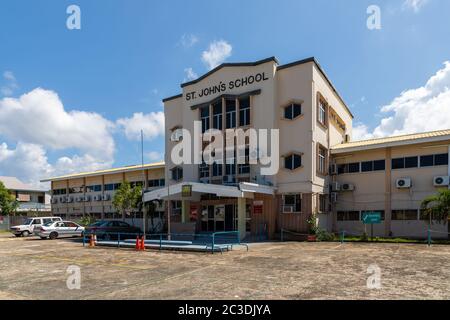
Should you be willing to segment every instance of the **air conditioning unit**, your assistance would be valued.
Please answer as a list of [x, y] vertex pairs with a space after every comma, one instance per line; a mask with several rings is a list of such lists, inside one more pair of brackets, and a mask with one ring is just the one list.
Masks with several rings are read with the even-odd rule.
[[353, 191], [355, 190], [355, 186], [352, 184], [344, 183], [346, 184], [342, 184], [341, 187], [341, 191]]
[[75, 201], [78, 202], [82, 202], [83, 201], [83, 197], [76, 197]]
[[51, 201], [52, 204], [56, 204], [58, 201], [58, 199], [56, 198], [52, 198]]
[[94, 201], [101, 201], [102, 200], [102, 196], [100, 195], [95, 195], [93, 198]]
[[340, 191], [341, 189], [340, 183], [338, 182], [333, 182], [331, 185], [332, 192], [333, 191]]
[[109, 194], [105, 194], [102, 196], [102, 200], [105, 201], [111, 200], [110, 199], [110, 195]]
[[448, 187], [450, 183], [450, 177], [448, 176], [435, 176], [433, 182], [434, 180], [434, 186], [439, 187]]
[[331, 164], [330, 167], [330, 174], [333, 175], [337, 175], [338, 173], [338, 168], [336, 164]]
[[170, 140], [173, 142], [178, 142], [182, 140], [183, 136], [183, 130], [181, 129], [176, 129], [171, 135]]
[[67, 203], [72, 203], [73, 202], [73, 198], [71, 197], [67, 197]]
[[399, 189], [406, 189], [411, 188], [412, 184], [411, 178], [401, 178], [396, 180], [396, 187]]
[[91, 196], [88, 195], [84, 196], [83, 201], [85, 202], [89, 202], [90, 201], [90, 197]]
[[60, 203], [66, 203], [67, 202], [67, 198], [64, 196], [62, 197], [60, 197], [59, 200]]
[[334, 192], [330, 194], [331, 201], [332, 203], [336, 203], [338, 199], [338, 193]]
[[293, 213], [294, 211], [294, 207], [292, 206], [283, 206], [282, 210], [284, 214], [285, 213]]

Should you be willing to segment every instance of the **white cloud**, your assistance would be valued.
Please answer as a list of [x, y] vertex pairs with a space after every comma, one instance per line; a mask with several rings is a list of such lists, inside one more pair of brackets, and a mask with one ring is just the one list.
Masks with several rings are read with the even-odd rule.
[[198, 76], [191, 67], [184, 69], [185, 75], [184, 82], [185, 82], [197, 79], [198, 77]]
[[159, 152], [153, 151], [148, 153], [147, 154], [147, 158], [151, 161], [162, 161], [164, 159], [164, 155], [161, 153]]
[[215, 41], [210, 44], [208, 50], [202, 52], [202, 60], [205, 64], [210, 70], [214, 68], [223, 62], [229, 57], [231, 56], [232, 50], [232, 46], [224, 40]]
[[144, 135], [144, 139], [151, 140], [159, 136], [164, 135], [164, 112], [152, 112], [148, 114], [144, 114], [142, 113], [134, 113], [131, 118], [122, 118], [117, 120], [118, 126], [123, 129], [126, 136], [129, 140], [140, 140], [141, 136], [141, 130], [143, 130]]
[[179, 43], [180, 44], [185, 48], [189, 48], [194, 46], [199, 40], [197, 36], [193, 34], [183, 34], [183, 35], [180, 40]]
[[110, 160], [115, 150], [115, 145], [111, 132], [114, 125], [97, 113], [81, 111], [73, 111], [67, 112], [57, 94], [51, 91], [38, 88], [17, 98], [5, 98], [0, 100], [0, 134], [14, 141], [21, 141], [59, 150], [63, 149], [74, 148], [99, 159]]
[[427, 0], [405, 0], [403, 4], [403, 8], [406, 9], [412, 9], [415, 13], [419, 12], [422, 7], [429, 1]]
[[0, 88], [0, 93], [4, 96], [11, 96], [18, 87], [17, 81], [15, 76], [12, 71], [5, 71], [3, 74], [3, 78], [6, 83], [6, 84], [1, 87]]
[[381, 114], [385, 115], [378, 126], [372, 132], [363, 124], [357, 125], [354, 129], [354, 139], [376, 138], [397, 135], [439, 130], [444, 129], [450, 129], [450, 61], [444, 62], [444, 67], [429, 79], [424, 86], [414, 89], [404, 91], [389, 104], [381, 108]]
[[36, 144], [18, 142], [15, 148], [11, 148], [5, 143], [0, 143], [0, 175], [19, 177], [19, 179], [36, 187], [42, 187], [49, 188], [49, 183], [39, 183], [41, 179], [64, 174], [78, 172], [97, 170], [108, 168], [112, 166], [112, 161], [108, 162], [100, 161], [89, 155], [69, 157], [62, 157], [56, 160], [54, 164], [49, 164], [46, 151], [44, 147]]

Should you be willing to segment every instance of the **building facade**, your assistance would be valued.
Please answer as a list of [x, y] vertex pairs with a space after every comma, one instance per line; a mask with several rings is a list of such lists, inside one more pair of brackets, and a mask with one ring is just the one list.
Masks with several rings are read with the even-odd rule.
[[[139, 185], [143, 187], [145, 191], [148, 191], [165, 186], [164, 173], [164, 163], [157, 163], [117, 168], [92, 172], [74, 174], [46, 179], [41, 182], [51, 182], [51, 193], [52, 197], [51, 201], [52, 213], [67, 219], [77, 219], [83, 216], [89, 215], [99, 219], [120, 219], [124, 218], [121, 213], [116, 212], [112, 204], [112, 200], [116, 191], [122, 182], [127, 181], [133, 186]], [[155, 208], [160, 211], [164, 211], [164, 206]]]
[[[303, 233], [307, 233], [309, 227], [307, 222], [313, 213], [328, 213], [330, 151], [332, 146], [343, 143], [351, 136], [353, 116], [315, 59], [311, 58], [281, 66], [274, 57], [252, 63], [223, 64], [195, 81], [182, 84], [182, 94], [164, 100], [166, 139], [166, 188], [145, 195], [146, 202], [155, 199], [169, 199], [173, 211], [181, 216], [175, 220], [191, 225], [198, 232], [240, 230], [241, 237], [264, 234], [271, 238], [282, 229]], [[194, 133], [194, 121], [200, 121], [202, 134], [213, 128], [224, 133], [231, 129], [279, 129], [279, 158], [280, 168], [275, 175], [260, 175], [261, 164], [231, 164], [224, 150], [221, 161], [212, 163], [175, 164], [172, 160], [172, 150], [181, 142], [177, 134], [181, 128]], [[183, 196], [181, 188], [191, 185], [192, 193], [190, 197]], [[224, 149], [228, 148], [227, 141], [223, 141]], [[246, 158], [249, 152], [247, 147]]]
[[24, 183], [15, 177], [6, 177], [0, 176], [0, 180], [5, 186], [15, 197], [19, 204], [17, 211], [20, 213], [30, 213], [34, 212], [39, 214], [48, 212], [49, 214], [51, 210], [50, 201], [50, 194], [45, 190], [34, 187]]

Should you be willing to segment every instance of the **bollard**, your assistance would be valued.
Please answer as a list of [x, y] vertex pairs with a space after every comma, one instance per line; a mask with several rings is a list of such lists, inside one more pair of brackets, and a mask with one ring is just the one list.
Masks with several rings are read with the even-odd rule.
[[432, 246], [431, 245], [431, 239], [432, 241], [431, 236], [431, 231], [432, 230], [428, 229], [428, 235], [427, 240], [428, 238], [427, 242], [428, 240], [428, 247]]
[[345, 238], [345, 231], [342, 231], [341, 236], [341, 244], [344, 244]]

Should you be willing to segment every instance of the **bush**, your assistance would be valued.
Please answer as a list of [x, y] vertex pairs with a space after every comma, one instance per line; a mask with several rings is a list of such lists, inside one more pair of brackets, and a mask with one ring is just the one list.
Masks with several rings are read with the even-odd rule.
[[87, 216], [83, 216], [79, 221], [79, 224], [83, 226], [87, 226], [91, 224], [96, 222], [96, 221], [95, 217], [88, 215]]
[[317, 229], [316, 233], [317, 239], [317, 241], [334, 241], [334, 234], [328, 232], [322, 229]]
[[362, 233], [364, 234], [360, 237], [360, 241], [365, 242], [367, 242], [369, 239], [368, 235], [366, 234], [368, 233]]

